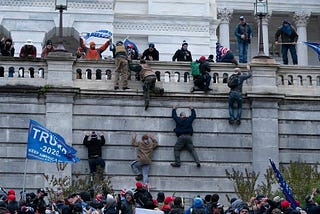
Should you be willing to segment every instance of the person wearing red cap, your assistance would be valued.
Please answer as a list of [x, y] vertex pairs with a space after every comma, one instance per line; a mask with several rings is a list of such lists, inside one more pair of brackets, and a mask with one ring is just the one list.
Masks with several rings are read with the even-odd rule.
[[141, 183], [140, 181], [136, 183], [136, 187], [137, 187], [134, 193], [134, 198], [137, 204], [137, 207], [139, 207], [147, 209], [153, 209], [156, 207], [153, 202], [152, 200], [152, 196], [150, 192], [145, 188], [143, 186], [142, 181]]
[[138, 147], [137, 155], [137, 159], [131, 164], [132, 171], [133, 170], [137, 176], [135, 179], [139, 181], [142, 180], [144, 185], [148, 185], [149, 183], [149, 175], [150, 165], [152, 162], [152, 154], [154, 150], [158, 145], [158, 143], [156, 139], [155, 139], [153, 135], [143, 135], [140, 141], [136, 141], [136, 133], [132, 133], [132, 135], [131, 144], [136, 147]]
[[198, 62], [200, 63], [199, 66], [200, 75], [196, 76], [194, 76], [194, 83], [195, 87], [192, 88], [191, 91], [192, 92], [196, 90], [199, 90], [207, 92], [212, 90], [210, 87], [211, 77], [209, 73], [211, 71], [210, 66], [208, 61], [207, 61], [205, 56], [201, 56]]
[[88, 44], [91, 46], [87, 47], [84, 43], [84, 42], [82, 38], [80, 38], [80, 46], [85, 54], [85, 59], [92, 60], [97, 60], [101, 59], [101, 53], [106, 50], [111, 43], [111, 38], [104, 43], [103, 45], [98, 48], [96, 48], [95, 44], [96, 43], [92, 41]]

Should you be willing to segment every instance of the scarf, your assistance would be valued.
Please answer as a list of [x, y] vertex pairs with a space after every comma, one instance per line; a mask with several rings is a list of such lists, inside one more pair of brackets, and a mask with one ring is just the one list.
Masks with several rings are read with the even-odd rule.
[[283, 24], [282, 29], [283, 32], [289, 36], [290, 36], [292, 32], [291, 26], [289, 23], [286, 25]]

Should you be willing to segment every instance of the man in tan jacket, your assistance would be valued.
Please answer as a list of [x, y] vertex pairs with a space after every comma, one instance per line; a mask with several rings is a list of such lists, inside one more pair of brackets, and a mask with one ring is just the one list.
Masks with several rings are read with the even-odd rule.
[[152, 161], [152, 154], [154, 150], [158, 145], [158, 143], [156, 139], [155, 139], [153, 135], [146, 135], [146, 134], [142, 136], [141, 141], [137, 141], [136, 138], [136, 133], [132, 133], [132, 140], [131, 142], [133, 146], [138, 147], [137, 155], [137, 159], [131, 163], [132, 170], [137, 174], [136, 180], [138, 181], [142, 180], [144, 185], [149, 185], [149, 181], [148, 177], [150, 168], [150, 165]]
[[161, 96], [164, 92], [164, 89], [155, 86], [156, 80], [157, 79], [155, 74], [152, 70], [150, 66], [150, 65], [147, 64], [145, 60], [141, 59], [143, 60], [140, 60], [140, 64], [142, 68], [142, 69], [139, 74], [140, 74], [140, 78], [143, 83], [143, 89], [145, 104], [145, 109], [146, 111], [149, 106], [150, 96], [150, 91], [156, 94], [160, 94]]

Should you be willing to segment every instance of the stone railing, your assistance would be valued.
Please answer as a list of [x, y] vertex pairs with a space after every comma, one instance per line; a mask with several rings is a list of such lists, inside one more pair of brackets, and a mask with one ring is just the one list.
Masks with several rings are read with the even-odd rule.
[[[82, 89], [109, 90], [113, 90], [113, 82], [115, 66], [112, 60], [104, 60], [94, 61], [69, 59], [64, 61], [63, 58], [53, 58], [29, 60], [24, 60], [17, 58], [10, 58], [2, 57], [0, 63], [0, 85], [13, 84], [40, 85], [51, 84], [59, 83], [58, 79], [63, 77], [63, 80], [70, 78], [68, 86], [77, 87]], [[278, 93], [285, 93], [294, 91], [302, 88], [313, 91], [320, 86], [320, 67], [281, 66], [277, 64], [266, 65], [262, 64], [252, 64], [252, 68], [256, 79], [258, 78], [261, 85], [276, 87]], [[169, 62], [161, 61], [159, 62], [149, 62], [157, 76], [157, 82], [168, 91], [185, 93], [189, 93], [190, 89], [193, 85], [193, 79], [190, 73], [190, 62]], [[233, 73], [234, 65], [225, 63], [211, 63], [212, 86], [215, 93], [225, 93], [229, 91], [226, 85], [228, 77]], [[140, 91], [141, 87], [134, 85], [141, 84], [136, 79], [136, 73], [130, 70], [129, 81], [129, 85]], [[55, 63], [64, 68], [71, 67], [70, 72], [67, 68], [61, 76], [55, 76], [55, 81], [50, 81], [49, 71], [52, 75], [59, 70]], [[253, 80], [247, 80], [244, 85], [246, 90], [251, 84]], [[275, 79], [274, 82], [263, 81], [266, 77]], [[245, 65], [239, 67], [244, 71], [246, 70]], [[66, 62], [66, 66], [62, 65]]]

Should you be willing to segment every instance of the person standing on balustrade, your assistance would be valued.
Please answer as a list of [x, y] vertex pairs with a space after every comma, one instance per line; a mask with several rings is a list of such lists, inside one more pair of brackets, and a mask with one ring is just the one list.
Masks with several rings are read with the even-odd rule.
[[282, 21], [282, 25], [277, 31], [275, 35], [275, 44], [277, 45], [279, 44], [278, 39], [279, 41], [279, 37], [281, 37], [281, 41], [282, 53], [283, 64], [287, 65], [288, 63], [288, 54], [287, 56], [288, 50], [289, 50], [291, 54], [293, 64], [296, 65], [298, 64], [298, 60], [296, 50], [296, 46], [298, 38], [298, 33], [297, 35], [296, 31], [287, 20]]
[[247, 63], [247, 59], [248, 47], [251, 42], [252, 37], [253, 33], [251, 26], [246, 22], [246, 18], [244, 16], [240, 16], [239, 19], [239, 23], [235, 28], [235, 29], [234, 33], [237, 39], [238, 49], [239, 59], [239, 63]]
[[128, 62], [129, 56], [126, 48], [125, 47], [123, 42], [122, 41], [118, 41], [113, 49], [115, 60], [115, 71], [114, 86], [114, 90], [118, 90], [119, 88], [119, 79], [121, 73], [121, 75], [122, 89], [125, 90], [130, 89], [128, 86]]

